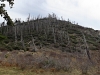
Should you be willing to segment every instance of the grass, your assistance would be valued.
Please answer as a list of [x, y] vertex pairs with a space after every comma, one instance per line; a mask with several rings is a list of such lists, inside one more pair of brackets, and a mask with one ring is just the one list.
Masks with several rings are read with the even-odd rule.
[[36, 69], [29, 69], [31, 70], [27, 69], [22, 71], [21, 69], [14, 67], [8, 67], [0, 66], [0, 75], [96, 75], [92, 73], [86, 74], [81, 74], [81, 70], [74, 69], [70, 72], [66, 72], [62, 70], [58, 71], [52, 71], [49, 69], [50, 70]]
[[72, 72], [72, 74], [67, 72], [61, 71], [57, 72], [53, 72], [49, 70], [50, 71], [45, 71], [41, 69], [36, 69], [38, 70], [34, 69], [36, 70], [25, 70], [23, 71], [18, 68], [14, 67], [0, 67], [0, 75], [80, 75], [80, 72], [76, 70]]
[[37, 75], [35, 73], [28, 70], [27, 71], [25, 70], [23, 71], [18, 68], [14, 67], [0, 67], [0, 75]]

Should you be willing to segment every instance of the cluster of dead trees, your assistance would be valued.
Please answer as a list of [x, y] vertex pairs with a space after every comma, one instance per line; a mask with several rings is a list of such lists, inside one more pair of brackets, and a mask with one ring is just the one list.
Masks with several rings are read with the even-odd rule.
[[[90, 60], [89, 49], [86, 38], [84, 34], [84, 31], [80, 29], [83, 27], [77, 25], [78, 23], [76, 25], [74, 21], [72, 24], [68, 18], [68, 21], [63, 20], [63, 17], [61, 20], [57, 18], [58, 17], [54, 14], [50, 15], [49, 13], [48, 17], [45, 17], [43, 18], [39, 16], [36, 18], [30, 19], [30, 15], [29, 17], [27, 21], [28, 22], [21, 22], [20, 20], [16, 20], [14, 26], [5, 26], [4, 23], [2, 23], [0, 29], [0, 33], [1, 33], [6, 36], [10, 39], [14, 41], [17, 46], [17, 42], [21, 42], [22, 46], [24, 50], [26, 49], [26, 45], [29, 46], [31, 46], [32, 50], [35, 51], [37, 50], [35, 44], [38, 44], [41, 48], [44, 45], [51, 44], [56, 47], [61, 47], [59, 48], [63, 50], [61, 51], [67, 50], [71, 51], [72, 49], [73, 51], [77, 50], [77, 48], [80, 50], [84, 50], [84, 51], [88, 56]], [[76, 29], [75, 31], [75, 27], [78, 27], [80, 28], [76, 28]], [[79, 36], [79, 38], [76, 37]]]

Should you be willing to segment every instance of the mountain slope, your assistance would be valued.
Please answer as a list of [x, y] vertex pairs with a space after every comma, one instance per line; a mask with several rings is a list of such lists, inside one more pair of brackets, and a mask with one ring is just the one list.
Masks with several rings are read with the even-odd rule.
[[[69, 21], [61, 20], [57, 19], [55, 15], [50, 15], [47, 17], [43, 18], [39, 18], [39, 17], [33, 20], [33, 19], [26, 21], [28, 22], [23, 22], [17, 21], [15, 22], [15, 26], [6, 26], [2, 25], [0, 28], [0, 52], [0, 67], [5, 66], [6, 68], [9, 67], [16, 67], [16, 72], [14, 68], [12, 69], [13, 71], [17, 73], [17, 68], [18, 68], [24, 72], [24, 70], [26, 71], [25, 74], [28, 74], [26, 73], [27, 71], [25, 70], [29, 70], [31, 71], [27, 73], [33, 74], [33, 72], [36, 73], [40, 74], [44, 72], [49, 72], [49, 74], [53, 73], [58, 75], [63, 72], [63, 75], [67, 74], [74, 75], [93, 75], [100, 74], [100, 66], [99, 68], [100, 62], [100, 45], [99, 47], [100, 41], [100, 31], [89, 28], [83, 27], [79, 25], [74, 23], [74, 24]], [[12, 51], [4, 51], [6, 50], [14, 50]], [[12, 72], [8, 72], [7, 74], [11, 73], [12, 75]], [[1, 71], [0, 73], [2, 73], [5, 71]], [[7, 70], [7, 71], [11, 71], [12, 70]]]
[[[14, 26], [4, 26], [0, 27], [1, 33], [9, 38], [7, 39], [9, 40], [4, 41], [5, 45], [9, 50], [9, 48], [12, 49], [23, 49], [27, 50], [32, 49], [32, 50], [37, 48], [48, 47], [54, 47], [59, 49], [63, 51], [70, 52], [82, 52], [85, 48], [86, 50], [86, 44], [87, 44], [90, 50], [99, 50], [100, 48], [99, 43], [100, 45], [100, 37], [99, 33], [100, 33], [98, 30], [93, 30], [93, 29], [80, 26], [81, 25], [71, 23], [68, 19], [68, 21], [62, 20], [57, 19], [56, 16], [57, 15], [49, 15], [48, 17], [42, 18], [36, 18], [35, 20], [33, 19], [26, 21], [28, 22], [23, 22], [21, 23], [20, 21], [16, 21], [16, 25]], [[83, 41], [86, 40], [86, 42]], [[85, 39], [84, 37], [85, 35]]]

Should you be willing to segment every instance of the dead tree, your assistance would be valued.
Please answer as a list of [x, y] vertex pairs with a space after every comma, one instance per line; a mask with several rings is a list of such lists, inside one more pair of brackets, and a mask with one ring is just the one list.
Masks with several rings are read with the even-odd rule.
[[21, 35], [21, 42], [24, 50], [26, 50], [23, 38], [23, 26], [22, 24]]
[[5, 23], [5, 22], [2, 22], [1, 25], [1, 32], [3, 35], [3, 31]]
[[53, 27], [53, 31], [54, 43], [56, 43], [56, 38], [55, 33], [55, 29]]
[[[70, 39], [68, 31], [68, 28], [63, 29], [66, 31], [65, 35], [65, 39], [67, 39], [67, 45], [71, 44], [70, 43]], [[64, 23], [66, 27], [67, 23], [67, 22]], [[69, 22], [69, 18], [68, 21]], [[68, 23], [68, 24], [69, 24], [70, 23]]]
[[32, 40], [32, 51], [34, 52], [38, 51], [37, 50], [34, 40], [33, 36], [31, 34]]
[[82, 34], [85, 46], [86, 55], [87, 55], [89, 60], [91, 60], [89, 49], [87, 42], [87, 41], [83, 32], [82, 33]]
[[16, 25], [14, 26], [15, 34], [15, 45], [17, 43], [17, 39], [16, 30]]
[[67, 32], [67, 38], [68, 42], [67, 45], [69, 45], [70, 41], [68, 31]]

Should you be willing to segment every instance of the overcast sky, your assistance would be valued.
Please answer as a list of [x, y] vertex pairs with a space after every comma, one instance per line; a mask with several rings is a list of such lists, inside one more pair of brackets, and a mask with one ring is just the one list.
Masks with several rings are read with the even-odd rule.
[[[65, 20], [68, 20], [68, 18], [72, 21], [74, 21], [80, 25], [87, 27], [94, 28], [92, 29], [100, 30], [100, 0], [15, 0], [15, 3], [12, 9], [10, 9], [7, 5], [6, 9], [7, 9], [9, 14], [13, 20], [16, 18], [21, 18], [21, 20], [26, 20], [26, 19], [28, 16], [30, 12], [31, 17], [40, 15], [45, 16], [47, 16], [49, 12], [50, 14], [55, 13], [60, 19], [61, 15]], [[0, 22], [1, 21], [4, 19], [0, 18]]]

